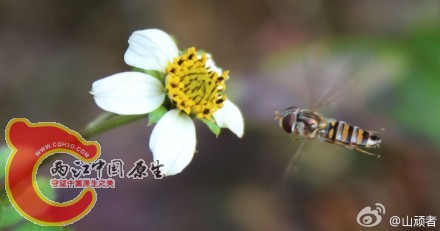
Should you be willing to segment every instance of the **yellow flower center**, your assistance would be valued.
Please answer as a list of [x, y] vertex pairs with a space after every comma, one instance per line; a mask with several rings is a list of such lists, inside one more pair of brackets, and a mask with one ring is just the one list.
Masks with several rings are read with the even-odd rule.
[[224, 71], [219, 77], [219, 73], [213, 71], [206, 67], [208, 56], [204, 53], [199, 57], [194, 47], [192, 47], [184, 54], [174, 59], [173, 63], [169, 64], [166, 69], [167, 77], [165, 86], [169, 97], [174, 105], [180, 110], [186, 113], [186, 114], [195, 116], [198, 118], [204, 118], [210, 120], [213, 113], [215, 112], [223, 106], [223, 103], [226, 99], [226, 95], [222, 93], [225, 89], [225, 82], [228, 78], [229, 71]]

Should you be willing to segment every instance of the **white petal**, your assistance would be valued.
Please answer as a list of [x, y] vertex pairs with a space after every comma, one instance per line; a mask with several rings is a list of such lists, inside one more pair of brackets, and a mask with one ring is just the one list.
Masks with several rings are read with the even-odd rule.
[[176, 109], [169, 111], [162, 117], [154, 128], [150, 138], [150, 142], [149, 144], [150, 148], [153, 153], [154, 161], [158, 160], [160, 164], [164, 165], [161, 169], [165, 175], [172, 175], [180, 173], [190, 162], [192, 160], [196, 145], [196, 137], [194, 124], [190, 117]]
[[166, 33], [158, 29], [145, 29], [147, 30], [136, 31], [131, 35], [128, 41], [129, 46], [124, 56], [124, 60], [128, 65], [148, 70], [155, 70], [161, 72], [165, 72], [168, 62], [173, 62], [173, 59], [178, 56], [178, 49], [175, 43], [171, 37]]
[[219, 76], [221, 76], [223, 72], [221, 68], [220, 68], [216, 65], [214, 60], [212, 59], [212, 55], [208, 53], [207, 56], [208, 58], [206, 62], [205, 66], [211, 70], [218, 73]]
[[153, 111], [163, 103], [165, 96], [165, 91], [163, 86], [159, 80], [149, 75], [138, 72], [123, 72], [98, 80], [93, 83], [91, 92], [94, 96], [95, 101], [98, 106], [104, 110], [118, 114], [124, 115], [143, 114]]
[[243, 117], [238, 107], [231, 102], [229, 99], [224, 102], [224, 106], [214, 113], [213, 115], [218, 125], [223, 128], [227, 128], [229, 129], [240, 138], [243, 136], [244, 130], [244, 124]]

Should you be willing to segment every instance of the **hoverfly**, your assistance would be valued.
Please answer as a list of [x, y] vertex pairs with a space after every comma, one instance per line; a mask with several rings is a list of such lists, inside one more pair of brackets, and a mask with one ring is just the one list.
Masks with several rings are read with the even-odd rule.
[[377, 135], [378, 132], [365, 130], [359, 127], [351, 125], [343, 121], [339, 121], [330, 119], [326, 119], [323, 115], [315, 111], [306, 109], [303, 109], [293, 106], [287, 108], [282, 112], [276, 114], [276, 118], [279, 122], [279, 126], [285, 131], [295, 136], [305, 138], [305, 139], [316, 140], [340, 145], [346, 148], [354, 149], [368, 155], [380, 157], [380, 155], [369, 152], [361, 148], [380, 148], [381, 140]]
[[[365, 154], [379, 158], [380, 156], [364, 149], [379, 148], [382, 141], [377, 134], [383, 131], [384, 129], [377, 131], [366, 130], [356, 126], [351, 125], [343, 121], [329, 118], [316, 111], [318, 108], [329, 103], [328, 101], [332, 98], [332, 94], [336, 93], [342, 85], [342, 83], [333, 91], [320, 99], [322, 100], [310, 107], [313, 109], [306, 109], [293, 106], [284, 109], [281, 113], [277, 111], [275, 117], [282, 129], [293, 136], [295, 140], [302, 140], [297, 151], [292, 158], [285, 172], [285, 177], [286, 177], [295, 161], [299, 156], [306, 140], [316, 140], [322, 142], [339, 145], [349, 149], [353, 149]], [[309, 100], [311, 101], [310, 90], [311, 92], [310, 84], [306, 75], [305, 78], [309, 93]], [[341, 82], [348, 82], [345, 79]]]

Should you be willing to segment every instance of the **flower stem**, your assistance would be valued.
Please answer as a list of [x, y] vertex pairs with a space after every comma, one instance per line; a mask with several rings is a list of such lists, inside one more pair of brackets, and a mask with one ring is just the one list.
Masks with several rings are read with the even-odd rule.
[[87, 125], [85, 129], [81, 133], [82, 137], [87, 140], [107, 131], [138, 120], [145, 118], [147, 118], [147, 114], [137, 115], [119, 115], [107, 112], [99, 116], [94, 120]]
[[[86, 140], [88, 140], [98, 135], [107, 131], [121, 126], [130, 123], [147, 117], [147, 114], [137, 115], [119, 115], [112, 113], [106, 112], [103, 113], [94, 120], [87, 125], [85, 129], [81, 132], [81, 136]], [[56, 155], [51, 155], [44, 159], [40, 166], [47, 164], [53, 160]]]

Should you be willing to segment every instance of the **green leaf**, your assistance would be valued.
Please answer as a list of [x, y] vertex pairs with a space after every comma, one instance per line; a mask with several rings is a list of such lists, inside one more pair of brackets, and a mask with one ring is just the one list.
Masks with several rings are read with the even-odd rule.
[[1, 146], [3, 147], [0, 147], [0, 180], [1, 178], [0, 182], [1, 182], [5, 181], [3, 180], [5, 175], [5, 169], [7, 160], [11, 152], [11, 148], [10, 150], [9, 147], [5, 146]]
[[[1, 186], [2, 188], [0, 190], [0, 207], [4, 206], [8, 206], [10, 203], [10, 202], [7, 196], [5, 186], [4, 188], [4, 183], [2, 183]], [[0, 210], [0, 219], [1, 221], [2, 213], [1, 208]]]
[[148, 116], [149, 120], [148, 125], [151, 125], [158, 122], [167, 111], [167, 109], [163, 106], [161, 106], [156, 109], [148, 114]]
[[217, 138], [221, 131], [221, 128], [216, 124], [215, 120], [211, 120], [201, 119], [201, 121], [203, 121], [208, 127], [211, 131], [212, 132], [216, 135]]
[[69, 231], [73, 230], [72, 227], [58, 226], [43, 226], [37, 225], [29, 221], [26, 221], [15, 228], [12, 230], [17, 231]]
[[[0, 209], [0, 228], [5, 228], [9, 227], [14, 226], [20, 222], [25, 219], [16, 211], [16, 210], [9, 201], [10, 200], [6, 200], [9, 202], [7, 204], [3, 204]], [[51, 200], [54, 200], [56, 195], [55, 194], [55, 189], [50, 186], [50, 179], [46, 177], [38, 177], [37, 179], [37, 183], [38, 187], [44, 196]], [[23, 229], [26, 230], [41, 230], [39, 229]], [[41, 226], [36, 225], [40, 228]], [[30, 224], [34, 225], [33, 223]], [[3, 191], [5, 191], [4, 188]], [[61, 229], [56, 229], [59, 230]]]
[[50, 185], [50, 179], [46, 177], [38, 177], [37, 179], [37, 183], [38, 187], [42, 194], [48, 198], [49, 199], [54, 201], [56, 197], [56, 193], [54, 188]]
[[[9, 200], [7, 196], [6, 191], [4, 186], [5, 178], [4, 180], [5, 175], [5, 171], [6, 163], [11, 151], [7, 146], [0, 146], [0, 181], [2, 188], [0, 191], [0, 228], [4, 228], [13, 226], [20, 222], [24, 219], [16, 210], [12, 205]], [[45, 177], [37, 177], [37, 183], [40, 190], [48, 199], [55, 200], [55, 190], [50, 185], [50, 179]]]
[[24, 219], [16, 210], [10, 203], [9, 205], [3, 206], [1, 206], [1, 210], [0, 225], [0, 229], [10, 227], [18, 223]]
[[[0, 149], [0, 186], [2, 187], [0, 190], [0, 206], [5, 206], [10, 204], [9, 200], [7, 197], [4, 185], [5, 181], [5, 176], [6, 166], [7, 160], [10, 154], [11, 150], [6, 146], [1, 146]], [[0, 218], [1, 220], [3, 210], [1, 208], [0, 211]]]

